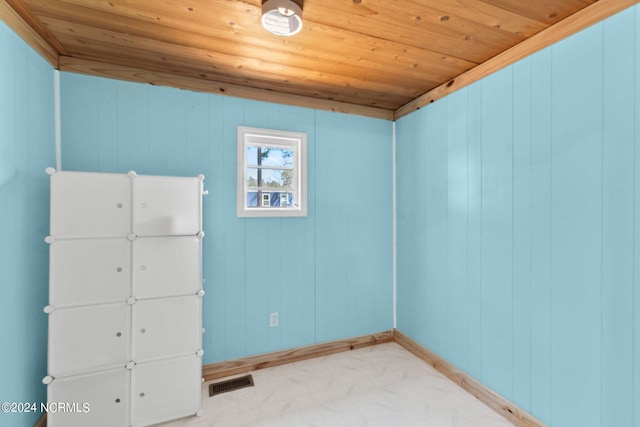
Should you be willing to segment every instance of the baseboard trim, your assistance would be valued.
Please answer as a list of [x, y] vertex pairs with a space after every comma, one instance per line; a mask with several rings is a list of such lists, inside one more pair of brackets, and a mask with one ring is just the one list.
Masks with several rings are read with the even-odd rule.
[[47, 427], [47, 415], [48, 414], [44, 413], [43, 414], [36, 422], [33, 426], [34, 427]]
[[394, 334], [394, 341], [424, 361], [478, 399], [486, 405], [518, 427], [549, 427], [545, 423], [539, 420], [530, 414], [496, 393], [451, 364], [413, 340], [395, 329]]
[[291, 363], [308, 359], [366, 347], [382, 343], [394, 341], [394, 330], [388, 330], [383, 332], [351, 338], [275, 352], [205, 365], [203, 368], [203, 378], [207, 381], [230, 376], [241, 374], [260, 369]]

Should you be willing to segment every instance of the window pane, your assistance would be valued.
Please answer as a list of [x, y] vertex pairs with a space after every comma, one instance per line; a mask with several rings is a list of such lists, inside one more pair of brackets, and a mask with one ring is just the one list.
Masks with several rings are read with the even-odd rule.
[[275, 167], [293, 167], [293, 149], [270, 147], [247, 146], [247, 166], [255, 166], [259, 165]]
[[268, 148], [262, 147], [262, 165], [266, 166], [285, 167], [293, 167], [293, 149], [275, 148]]
[[292, 183], [292, 170], [280, 170], [262, 169], [262, 186], [271, 188], [286, 187], [290, 187]]
[[247, 180], [247, 184], [246, 182], [247, 187], [257, 187], [258, 185], [258, 180], [257, 182], [258, 176], [258, 170], [254, 168], [247, 168], [247, 174], [246, 172]]
[[252, 207], [289, 208], [293, 206], [293, 193], [289, 192], [260, 191], [260, 194], [255, 191], [249, 191], [247, 194], [247, 207]]
[[258, 193], [256, 192], [247, 192], [247, 207], [258, 207]]
[[246, 150], [246, 161], [248, 166], [253, 166], [258, 165], [258, 158], [257, 154], [258, 150], [258, 147], [254, 146], [247, 146]]
[[249, 191], [246, 193], [247, 197], [247, 207], [258, 208], [256, 207], [287, 208], [293, 207], [293, 192], [284, 192], [262, 191], [260, 193], [260, 199], [257, 191]]
[[247, 186], [250, 187], [275, 188], [291, 188], [293, 181], [293, 170], [287, 170], [260, 169], [252, 168], [247, 168], [246, 177], [247, 175]]
[[279, 193], [278, 198], [278, 207], [280, 207], [287, 208], [292, 206], [293, 200], [293, 193], [289, 192], [287, 193]]

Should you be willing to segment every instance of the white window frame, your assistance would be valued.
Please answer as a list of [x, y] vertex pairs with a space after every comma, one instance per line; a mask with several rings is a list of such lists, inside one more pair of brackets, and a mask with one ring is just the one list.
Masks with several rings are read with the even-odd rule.
[[[306, 153], [307, 137], [306, 133], [238, 126], [237, 131], [237, 217], [294, 217], [307, 216], [307, 166]], [[294, 153], [293, 158], [293, 181], [292, 186], [293, 200], [290, 207], [262, 207], [262, 200], [258, 200], [258, 207], [247, 207], [247, 200], [247, 172], [248, 166], [246, 155], [248, 146], [262, 146], [292, 149]]]

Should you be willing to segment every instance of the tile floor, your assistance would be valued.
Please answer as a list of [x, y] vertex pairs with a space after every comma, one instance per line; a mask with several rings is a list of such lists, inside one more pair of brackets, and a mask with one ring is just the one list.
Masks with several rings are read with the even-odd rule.
[[452, 382], [396, 343], [387, 343], [252, 372], [255, 386], [208, 397], [208, 382], [203, 385], [203, 415], [156, 425], [164, 427], [268, 427], [313, 426], [334, 427], [371, 426], [398, 427], [409, 426], [432, 427], [507, 427], [511, 424]]

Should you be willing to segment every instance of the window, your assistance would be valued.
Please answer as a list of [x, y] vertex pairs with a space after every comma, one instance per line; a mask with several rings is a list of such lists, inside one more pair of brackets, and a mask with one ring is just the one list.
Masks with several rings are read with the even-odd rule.
[[302, 133], [244, 127], [239, 125], [237, 137], [238, 168], [237, 197], [237, 216], [242, 217], [291, 216], [307, 216], [306, 193], [306, 134]]

